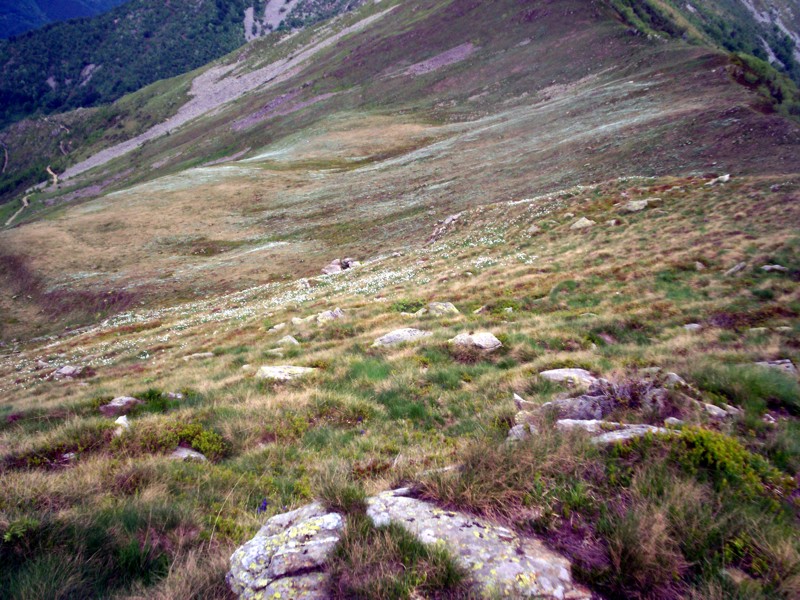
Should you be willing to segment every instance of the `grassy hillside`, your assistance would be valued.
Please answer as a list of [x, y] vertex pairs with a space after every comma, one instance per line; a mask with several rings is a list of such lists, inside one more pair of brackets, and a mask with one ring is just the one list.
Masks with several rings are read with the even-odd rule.
[[[569, 558], [574, 577], [603, 598], [795, 599], [800, 591], [798, 506], [800, 386], [796, 373], [754, 363], [800, 360], [800, 124], [776, 111], [768, 94], [748, 80], [743, 58], [678, 37], [632, 35], [632, 21], [606, 2], [382, 1], [296, 33], [276, 32], [189, 74], [152, 85], [107, 107], [69, 113], [37, 125], [39, 142], [14, 134], [30, 156], [69, 144], [56, 182], [0, 207], [0, 311], [0, 590], [10, 598], [231, 598], [224, 579], [232, 549], [250, 539], [267, 518], [316, 499], [347, 516], [347, 533], [327, 569], [333, 599], [380, 588], [382, 597], [474, 597], [467, 573], [459, 587], [436, 586], [446, 554], [430, 555], [403, 531], [362, 528], [364, 496], [403, 485], [438, 506], [488, 518]], [[607, 421], [670, 429], [620, 444], [598, 445], [582, 430], [564, 431], [543, 404], [580, 393], [539, 376], [553, 368], [581, 368], [608, 380], [602, 389], [614, 404]], [[492, 332], [503, 345], [493, 353], [458, 346], [448, 340], [468, 332]], [[306, 378], [275, 383], [255, 376], [261, 366], [314, 368]], [[139, 399], [122, 430], [100, 407], [123, 395]], [[376, 338], [408, 326], [431, 334], [414, 343], [376, 348]], [[319, 275], [330, 260], [349, 256], [363, 263], [339, 274]], [[534, 425], [537, 433], [511, 445], [505, 439], [514, 425]], [[433, 301], [453, 302], [458, 313], [417, 312]], [[174, 460], [176, 449], [200, 451], [208, 461]], [[67, 365], [84, 368], [74, 379], [55, 372]], [[342, 319], [317, 318], [339, 306]]]

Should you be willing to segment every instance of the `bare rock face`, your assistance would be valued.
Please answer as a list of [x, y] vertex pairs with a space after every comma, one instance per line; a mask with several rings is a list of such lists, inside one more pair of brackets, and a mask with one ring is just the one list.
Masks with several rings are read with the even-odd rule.
[[316, 371], [314, 368], [285, 365], [278, 366], [262, 366], [256, 374], [256, 378], [280, 381], [287, 381], [301, 377], [312, 373]]
[[490, 352], [499, 349], [503, 344], [490, 332], [479, 332], [474, 334], [462, 333], [451, 339], [450, 343], [461, 346], [471, 347]]
[[117, 397], [107, 404], [100, 407], [99, 410], [104, 415], [110, 417], [120, 416], [129, 412], [138, 405], [144, 403], [140, 400], [132, 397]]
[[326, 598], [327, 577], [322, 571], [325, 561], [339, 540], [344, 521], [341, 515], [326, 511], [318, 502], [293, 511], [270, 518], [254, 538], [236, 550], [231, 557], [231, 570], [225, 578], [233, 592], [243, 599], [270, 598], [289, 598], [301, 600], [313, 600]]
[[[572, 580], [569, 560], [549, 550], [536, 538], [519, 536], [511, 530], [474, 515], [441, 509], [434, 504], [409, 497], [407, 488], [383, 493], [369, 499], [367, 514], [378, 527], [394, 522], [402, 525], [423, 543], [444, 545], [471, 574], [479, 591], [487, 597], [535, 598], [589, 600], [590, 592]], [[266, 598], [288, 598], [306, 600], [326, 598], [328, 579], [322, 568], [339, 539], [345, 522], [339, 514], [327, 512], [320, 504], [315, 503], [300, 509], [271, 518], [253, 539], [238, 549], [231, 557], [231, 569], [226, 579], [233, 592], [243, 599]]]
[[431, 334], [433, 333], [412, 328], [402, 328], [386, 334], [375, 340], [373, 347], [387, 346], [414, 341], [433, 335]]

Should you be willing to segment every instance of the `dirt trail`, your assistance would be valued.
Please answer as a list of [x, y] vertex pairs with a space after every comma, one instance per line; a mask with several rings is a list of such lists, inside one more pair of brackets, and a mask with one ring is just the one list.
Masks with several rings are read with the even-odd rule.
[[58, 184], [59, 178], [57, 174], [52, 170], [50, 165], [48, 165], [46, 169], [46, 171], [50, 176], [52, 179], [52, 185], [55, 185], [54, 186]]
[[10, 226], [13, 222], [29, 205], [28, 198], [27, 195], [22, 198], [22, 207], [19, 209], [6, 221], [5, 226]]

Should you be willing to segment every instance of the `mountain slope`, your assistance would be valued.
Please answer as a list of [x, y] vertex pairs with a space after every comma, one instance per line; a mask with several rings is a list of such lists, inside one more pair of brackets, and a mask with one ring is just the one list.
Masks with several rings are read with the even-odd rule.
[[106, 12], [129, 0], [0, 0], [0, 38], [9, 38], [43, 26], [52, 22], [96, 15]]
[[[0, 127], [35, 113], [50, 113], [108, 103], [157, 80], [175, 76], [203, 65], [241, 46], [245, 41], [246, 10], [254, 11], [253, 0], [175, 0], [168, 2], [149, 0], [132, 0], [112, 11], [93, 18], [55, 24], [0, 44]], [[275, 24], [279, 25], [291, 14], [293, 26], [298, 28], [354, 7], [358, 2], [300, 0], [290, 13], [279, 12]], [[267, 8], [283, 0], [268, 0]]]

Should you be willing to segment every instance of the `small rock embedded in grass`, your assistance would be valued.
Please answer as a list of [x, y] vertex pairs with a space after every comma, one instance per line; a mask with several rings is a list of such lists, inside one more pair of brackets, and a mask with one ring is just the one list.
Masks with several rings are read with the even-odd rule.
[[115, 437], [119, 437], [126, 431], [130, 429], [130, 423], [125, 415], [119, 417], [114, 421], [117, 426], [114, 433]]
[[792, 361], [788, 359], [779, 359], [781, 360], [765, 361], [756, 362], [755, 365], [767, 368], [775, 369], [796, 377], [798, 374], [798, 370]]
[[788, 268], [778, 264], [769, 264], [761, 267], [761, 270], [768, 272], [780, 272], [784, 273], [789, 271]]
[[282, 365], [280, 366], [262, 366], [256, 374], [256, 378], [280, 381], [287, 381], [308, 375], [318, 370], [314, 368], [295, 366]]
[[186, 461], [184, 460], [193, 460], [203, 462], [207, 462], [208, 459], [201, 453], [191, 449], [182, 447], [178, 447], [175, 451], [170, 454], [171, 459]]
[[597, 223], [585, 217], [583, 217], [577, 221], [570, 226], [570, 230], [580, 230], [590, 228], [594, 226]]
[[215, 356], [213, 352], [203, 352], [201, 353], [196, 353], [183, 357], [184, 361], [196, 360], [200, 360], [212, 358]]
[[576, 368], [562, 368], [560, 369], [553, 369], [540, 372], [539, 375], [543, 379], [554, 382], [588, 387], [599, 381], [590, 372], [584, 369]]
[[301, 346], [297, 339], [290, 335], [288, 335], [280, 339], [277, 344], [284, 346]]
[[725, 174], [710, 181], [705, 184], [707, 186], [711, 186], [723, 183], [729, 182], [731, 178], [731, 174]]
[[448, 341], [455, 345], [477, 348], [477, 349], [490, 352], [501, 348], [503, 344], [491, 332], [479, 332], [474, 334], [466, 333], [461, 333]]
[[332, 321], [340, 319], [345, 317], [344, 311], [337, 307], [333, 310], [325, 311], [321, 313], [316, 316], [316, 321], [319, 323], [323, 323]]
[[431, 336], [431, 332], [424, 331], [412, 328], [402, 328], [388, 333], [375, 340], [373, 347], [380, 347], [415, 341], [421, 339]]
[[107, 404], [100, 407], [99, 409], [102, 414], [109, 417], [125, 414], [129, 412], [139, 405], [144, 403], [140, 400], [133, 397], [117, 397]]
[[649, 199], [645, 199], [641, 200], [633, 200], [629, 201], [621, 207], [620, 206], [620, 211], [630, 213], [639, 212], [645, 210], [648, 206], [651, 200]]
[[433, 302], [428, 305], [427, 309], [428, 313], [434, 316], [440, 316], [461, 314], [460, 312], [451, 302]]
[[93, 373], [92, 369], [82, 366], [65, 365], [54, 372], [52, 377], [55, 379], [76, 379], [86, 377], [90, 377]]
[[724, 274], [726, 276], [732, 276], [744, 270], [747, 266], [745, 262], [740, 262], [731, 268], [727, 270]]
[[683, 326], [683, 329], [689, 332], [695, 333], [700, 331], [704, 328], [701, 324], [695, 323], [691, 323]]
[[728, 417], [729, 413], [725, 409], [709, 403], [704, 403], [703, 406], [704, 410], [712, 417], [718, 419], [724, 419]]

